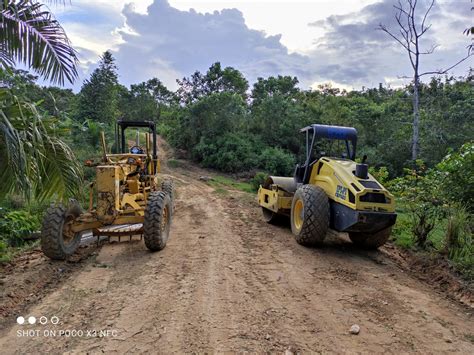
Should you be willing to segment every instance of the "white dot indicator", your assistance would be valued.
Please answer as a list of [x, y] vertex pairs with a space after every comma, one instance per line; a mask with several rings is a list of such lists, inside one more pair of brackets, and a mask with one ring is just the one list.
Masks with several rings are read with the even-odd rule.
[[24, 324], [25, 320], [24, 317], [20, 316], [19, 317], [18, 316], [16, 320], [17, 322], [17, 323], [21, 325]]
[[59, 323], [59, 318], [57, 316], [53, 316], [52, 318], [51, 316], [51, 323], [55, 325]]
[[34, 324], [36, 323], [36, 318], [34, 316], [30, 316], [28, 319], [29, 324], [33, 325]]

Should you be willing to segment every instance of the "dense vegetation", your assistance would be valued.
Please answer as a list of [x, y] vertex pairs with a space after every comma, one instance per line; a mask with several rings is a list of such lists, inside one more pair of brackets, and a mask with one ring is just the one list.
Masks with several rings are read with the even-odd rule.
[[[3, 106], [14, 104], [16, 98], [22, 98], [28, 108], [23, 114], [33, 111], [54, 142], [66, 143], [72, 150], [60, 150], [75, 155], [78, 162], [99, 155], [99, 132], [106, 131], [112, 149], [115, 122], [118, 118], [155, 120], [159, 127], [159, 132], [174, 147], [181, 158], [191, 159], [204, 166], [248, 180], [266, 173], [287, 175], [292, 173], [295, 163], [300, 160], [303, 152], [303, 138], [298, 132], [300, 128], [312, 123], [354, 126], [359, 131], [358, 156], [366, 154], [373, 173], [399, 196], [400, 217], [394, 232], [395, 243], [404, 247], [432, 251], [446, 256], [471, 279], [474, 262], [472, 231], [474, 156], [474, 94], [472, 74], [462, 78], [435, 78], [421, 86], [420, 160], [410, 161], [411, 143], [411, 86], [395, 89], [383, 87], [347, 92], [326, 85], [314, 90], [300, 90], [297, 78], [285, 76], [261, 78], [251, 87], [240, 71], [214, 63], [206, 73], [196, 72], [190, 77], [179, 80], [177, 91], [168, 90], [158, 78], [126, 87], [118, 83], [118, 71], [111, 53], [105, 52], [99, 66], [84, 83], [79, 93], [54, 87], [41, 87], [36, 84], [36, 77], [24, 71], [1, 71]], [[12, 183], [3, 190], [0, 230], [0, 249], [10, 245], [18, 245], [23, 234], [38, 229], [41, 206], [48, 202], [47, 194], [41, 194], [48, 182], [43, 180], [27, 189]], [[60, 180], [49, 182], [59, 187], [55, 198], [80, 197], [84, 183], [80, 180], [70, 180], [75, 176], [93, 177], [90, 169], [81, 172], [78, 164], [70, 164], [70, 170], [56, 167]], [[71, 162], [75, 160], [70, 156], [65, 158]]]

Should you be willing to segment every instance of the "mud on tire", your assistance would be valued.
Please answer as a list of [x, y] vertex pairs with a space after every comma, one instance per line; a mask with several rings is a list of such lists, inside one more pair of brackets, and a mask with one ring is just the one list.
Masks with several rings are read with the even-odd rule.
[[81, 237], [81, 233], [73, 233], [66, 230], [68, 221], [72, 220], [75, 216], [69, 213], [65, 207], [61, 205], [49, 207], [44, 216], [41, 231], [41, 247], [44, 254], [51, 259], [58, 260], [64, 260], [76, 251], [80, 243]]
[[349, 233], [349, 237], [354, 244], [366, 249], [376, 249], [380, 247], [386, 243], [391, 235], [391, 231], [392, 227], [388, 227], [388, 228], [372, 234], [362, 233], [354, 233], [356, 232]]
[[152, 251], [158, 251], [163, 249], [166, 245], [169, 235], [172, 216], [172, 206], [170, 196], [163, 191], [150, 193], [145, 211], [144, 222], [144, 240], [147, 248]]
[[308, 246], [321, 244], [325, 238], [329, 227], [330, 210], [328, 198], [324, 190], [317, 186], [309, 185], [304, 185], [296, 191], [292, 202], [291, 215], [291, 228], [297, 242], [300, 244]]

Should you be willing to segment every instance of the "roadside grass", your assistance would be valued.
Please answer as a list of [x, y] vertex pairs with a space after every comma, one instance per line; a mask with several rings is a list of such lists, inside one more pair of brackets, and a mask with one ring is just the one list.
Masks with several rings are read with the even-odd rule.
[[474, 344], [474, 334], [465, 334], [465, 338], [469, 341]]
[[227, 177], [221, 176], [213, 176], [212, 179], [207, 182], [208, 184], [209, 185], [217, 189], [221, 189], [230, 188], [234, 189], [248, 193], [255, 193], [255, 192], [251, 184], [246, 182], [237, 181]]
[[16, 256], [24, 252], [32, 250], [36, 248], [40, 245], [40, 241], [36, 239], [36, 241], [29, 243], [19, 247], [15, 247], [7, 246], [2, 247], [0, 243], [0, 264], [4, 264], [9, 262]]
[[230, 194], [229, 190], [219, 187], [218, 187], [212, 192], [214, 193], [225, 196]]
[[[415, 239], [412, 230], [412, 220], [409, 209], [403, 205], [399, 205], [397, 208], [397, 221], [392, 231], [393, 241], [398, 246], [407, 249], [415, 249], [416, 247]], [[428, 240], [432, 244], [432, 248], [437, 251], [443, 250], [444, 245], [445, 233], [447, 226], [447, 219], [442, 219], [437, 221], [434, 228], [429, 235]]]
[[448, 224], [448, 218], [441, 218], [437, 220], [435, 226], [429, 235], [425, 250], [420, 249], [416, 244], [412, 229], [413, 223], [409, 210], [406, 206], [400, 205], [397, 208], [397, 220], [392, 232], [392, 239], [394, 244], [402, 248], [418, 252], [426, 252], [430, 254], [434, 257], [438, 257], [447, 258], [452, 266], [461, 274], [463, 278], [469, 281], [474, 281], [474, 245], [472, 242], [472, 238], [468, 238], [459, 245], [449, 245], [447, 242]]
[[183, 161], [175, 159], [170, 159], [167, 161], [167, 165], [171, 168], [179, 168], [184, 167], [185, 163]]

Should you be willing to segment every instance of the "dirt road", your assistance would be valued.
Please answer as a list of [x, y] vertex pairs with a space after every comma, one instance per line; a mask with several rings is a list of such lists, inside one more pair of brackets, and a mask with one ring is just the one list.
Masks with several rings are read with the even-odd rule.
[[[198, 179], [199, 171], [188, 172], [178, 169], [173, 173], [177, 187], [177, 205], [170, 239], [166, 248], [158, 253], [148, 253], [142, 241], [105, 244], [91, 257], [69, 272], [59, 285], [24, 309], [23, 317], [36, 316], [36, 325], [18, 325], [15, 321], [17, 314], [8, 316], [0, 333], [0, 348], [2, 353], [83, 353], [114, 352], [163, 353], [245, 351], [349, 353], [474, 353], [474, 336], [472, 311], [447, 300], [427, 285], [410, 276], [380, 252], [365, 252], [354, 248], [344, 236], [332, 236], [324, 248], [310, 249], [296, 244], [288, 227], [263, 224], [252, 196], [246, 193], [218, 191]], [[44, 264], [59, 269], [63, 263], [52, 263], [38, 255], [35, 268]], [[361, 326], [359, 335], [348, 334], [353, 323]], [[48, 317], [47, 325], [38, 324], [41, 316]], [[57, 317], [58, 325], [50, 324], [52, 316]]]

